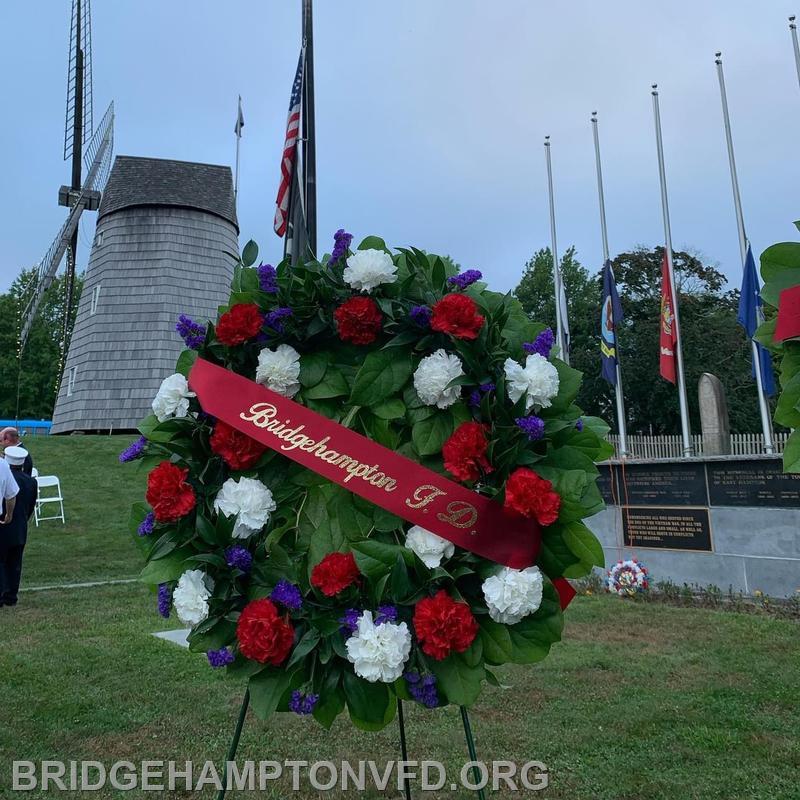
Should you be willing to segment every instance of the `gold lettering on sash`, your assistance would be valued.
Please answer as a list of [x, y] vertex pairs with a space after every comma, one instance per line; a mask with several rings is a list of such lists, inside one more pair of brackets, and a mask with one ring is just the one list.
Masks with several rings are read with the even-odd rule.
[[438, 513], [437, 518], [441, 521], [446, 522], [458, 528], [463, 529], [469, 528], [474, 525], [478, 517], [478, 513], [475, 507], [466, 501], [453, 501], [447, 505], [446, 513]]
[[258, 427], [266, 427], [269, 422], [277, 415], [277, 408], [272, 404], [264, 402], [255, 404], [250, 408], [248, 413], [244, 412], [240, 413], [240, 418], [246, 421], [250, 421]]
[[414, 491], [413, 496], [413, 501], [407, 497], [405, 501], [407, 506], [413, 509], [419, 509], [428, 505], [440, 496], [446, 495], [446, 492], [430, 484], [417, 487]]

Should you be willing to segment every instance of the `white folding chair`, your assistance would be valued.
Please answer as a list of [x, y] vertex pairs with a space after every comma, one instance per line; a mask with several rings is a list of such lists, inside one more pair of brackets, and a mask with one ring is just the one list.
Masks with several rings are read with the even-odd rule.
[[38, 469], [34, 467], [33, 467], [31, 472], [31, 476], [32, 478], [37, 479], [39, 475]]
[[[38, 486], [38, 497], [34, 512], [35, 519], [35, 523], [38, 527], [39, 521], [54, 520], [61, 520], [64, 525], [65, 521], [63, 504], [63, 500], [59, 478], [53, 475], [47, 476], [37, 476], [36, 479]], [[50, 503], [58, 503], [60, 514], [43, 516], [42, 511], [42, 506]], [[47, 492], [43, 492], [42, 489], [47, 489]], [[55, 493], [51, 491], [54, 487]]]

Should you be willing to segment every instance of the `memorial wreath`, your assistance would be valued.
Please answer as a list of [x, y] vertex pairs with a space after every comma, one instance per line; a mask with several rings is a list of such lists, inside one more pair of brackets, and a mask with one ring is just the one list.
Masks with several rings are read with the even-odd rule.
[[413, 248], [392, 252], [375, 236], [351, 250], [351, 236], [339, 230], [331, 256], [304, 264], [256, 265], [257, 246], [248, 242], [236, 267], [230, 299], [214, 324], [202, 325], [183, 315], [176, 326], [187, 345], [140, 427], [142, 438], [121, 455], [148, 468], [146, 502], [134, 505], [131, 528], [147, 557], [141, 580], [158, 587], [158, 609], [190, 626], [189, 646], [247, 682], [254, 711], [263, 718], [278, 710], [310, 715], [327, 728], [345, 708], [356, 726], [376, 731], [394, 718], [398, 700], [413, 700], [427, 707], [474, 704], [484, 683], [498, 684], [491, 667], [507, 663], [530, 664], [543, 659], [562, 633], [562, 611], [574, 593], [567, 581], [604, 564], [601, 546], [581, 520], [602, 508], [594, 462], [611, 454], [603, 421], [583, 415], [575, 401], [582, 375], [552, 354], [553, 333], [528, 318], [516, 298], [487, 290], [477, 270], [458, 271], [451, 261]]

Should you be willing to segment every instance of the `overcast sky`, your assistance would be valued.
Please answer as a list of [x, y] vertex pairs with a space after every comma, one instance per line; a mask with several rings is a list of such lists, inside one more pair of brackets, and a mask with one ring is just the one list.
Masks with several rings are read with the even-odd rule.
[[[333, 231], [343, 226], [359, 237], [375, 232], [397, 247], [410, 244], [452, 256], [466, 268], [481, 268], [493, 289], [512, 289], [532, 252], [550, 243], [543, 136], [551, 134], [559, 250], [575, 243], [580, 260], [594, 271], [602, 263], [590, 113], [599, 113], [611, 253], [663, 241], [650, 83], [659, 82], [674, 246], [697, 248], [739, 285], [740, 264], [714, 54], [723, 51], [745, 220], [756, 253], [774, 241], [798, 238], [791, 221], [799, 217], [796, 147], [800, 136], [800, 96], [786, 16], [800, 9], [800, 0], [683, 0], [547, 3], [540, 0], [316, 0], [315, 11], [319, 250], [329, 250]], [[288, 101], [300, 40], [300, 0], [96, 0], [92, 5], [95, 120], [113, 98], [117, 110], [115, 153], [233, 165], [236, 94], [243, 96], [245, 118], [239, 211], [242, 243], [252, 237], [261, 243], [263, 260], [276, 261], [282, 248], [271, 227]], [[3, 123], [0, 132], [4, 182], [0, 198], [0, 290], [5, 290], [20, 269], [40, 260], [65, 217], [56, 193], [70, 175], [62, 156], [70, 0], [5, 1], [2, 10]], [[96, 214], [85, 213], [79, 267], [85, 267]]]

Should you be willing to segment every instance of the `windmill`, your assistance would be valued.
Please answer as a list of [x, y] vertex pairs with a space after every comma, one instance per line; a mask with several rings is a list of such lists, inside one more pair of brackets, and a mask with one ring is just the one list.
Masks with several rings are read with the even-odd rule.
[[63, 366], [73, 303], [75, 270], [80, 218], [85, 210], [98, 210], [101, 193], [110, 170], [113, 145], [114, 109], [111, 102], [96, 131], [93, 124], [92, 74], [90, 0], [73, 0], [71, 15], [64, 149], [64, 160], [71, 160], [71, 182], [58, 190], [58, 203], [70, 209], [67, 218], [44, 256], [38, 264], [33, 279], [26, 288], [19, 332], [19, 353], [20, 359], [45, 292], [52, 283], [66, 254], [64, 313], [61, 360]]

